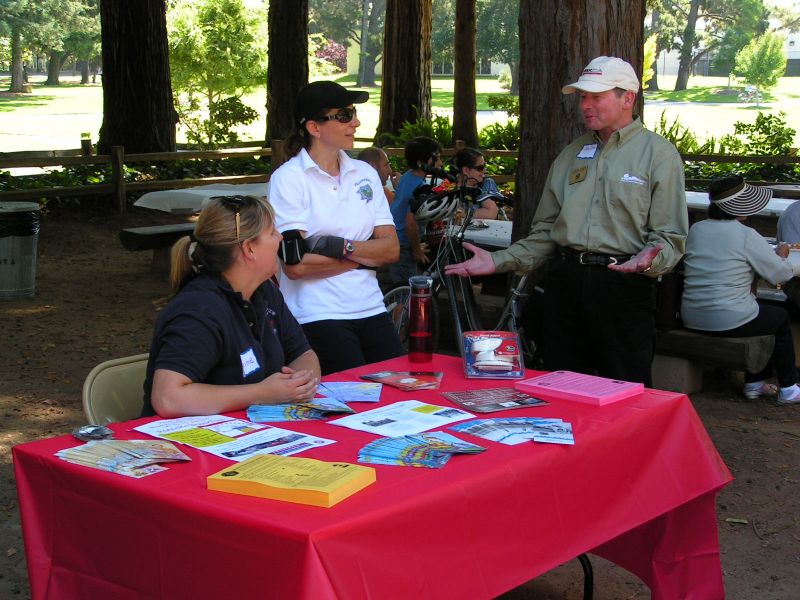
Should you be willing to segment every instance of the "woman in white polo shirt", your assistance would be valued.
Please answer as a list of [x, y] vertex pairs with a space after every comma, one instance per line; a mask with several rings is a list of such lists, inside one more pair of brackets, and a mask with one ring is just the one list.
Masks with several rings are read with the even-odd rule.
[[284, 237], [282, 256], [284, 263], [280, 279], [280, 288], [293, 314], [302, 325], [308, 341], [319, 356], [323, 374], [334, 372], [402, 355], [404, 351], [384, 305], [374, 268], [395, 262], [399, 255], [399, 245], [392, 217], [377, 172], [366, 163], [350, 158], [343, 150], [353, 148], [355, 132], [360, 123], [354, 105], [368, 101], [367, 92], [348, 90], [335, 82], [319, 81], [306, 85], [299, 93], [295, 103], [295, 119], [300, 129], [287, 140], [287, 153], [292, 157], [271, 175], [269, 200], [275, 210], [277, 225]]

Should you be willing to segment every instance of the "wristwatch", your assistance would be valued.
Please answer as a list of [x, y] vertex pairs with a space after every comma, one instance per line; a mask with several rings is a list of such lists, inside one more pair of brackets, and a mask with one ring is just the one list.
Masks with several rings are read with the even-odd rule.
[[355, 250], [355, 248], [352, 241], [348, 239], [344, 239], [344, 258], [348, 258], [352, 255]]

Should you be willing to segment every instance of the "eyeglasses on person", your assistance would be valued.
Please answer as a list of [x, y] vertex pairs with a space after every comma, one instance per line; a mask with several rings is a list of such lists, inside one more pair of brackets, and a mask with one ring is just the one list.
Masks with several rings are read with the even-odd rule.
[[484, 171], [486, 167], [486, 165], [484, 162], [483, 164], [471, 166], [470, 168], [474, 170], [480, 171]]
[[345, 107], [338, 110], [335, 114], [323, 116], [315, 119], [315, 121], [324, 122], [334, 120], [344, 124], [349, 123], [357, 116], [357, 112], [356, 108]]

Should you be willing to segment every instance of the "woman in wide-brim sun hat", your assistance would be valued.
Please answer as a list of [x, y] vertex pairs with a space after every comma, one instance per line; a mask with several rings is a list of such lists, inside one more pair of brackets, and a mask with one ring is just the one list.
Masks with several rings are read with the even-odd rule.
[[[775, 347], [768, 363], [759, 372], [746, 372], [743, 394], [750, 399], [775, 395], [780, 403], [800, 403], [794, 345], [787, 311], [780, 307], [758, 301], [751, 290], [755, 274], [774, 284], [785, 282], [793, 276], [792, 264], [787, 260], [789, 247], [781, 244], [774, 250], [758, 232], [744, 224], [747, 217], [757, 214], [767, 205], [772, 196], [772, 190], [747, 184], [740, 175], [711, 180], [709, 187], [709, 200], [708, 218], [691, 226], [687, 239], [685, 259], [685, 284], [680, 313], [685, 327], [723, 338], [775, 335]], [[778, 386], [765, 382], [773, 376], [777, 378]]]

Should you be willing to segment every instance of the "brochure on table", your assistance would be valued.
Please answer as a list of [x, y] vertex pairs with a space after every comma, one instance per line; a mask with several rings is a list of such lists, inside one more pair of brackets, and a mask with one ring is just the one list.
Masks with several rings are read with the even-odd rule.
[[489, 388], [485, 389], [442, 392], [442, 396], [468, 410], [480, 413], [487, 413], [518, 408], [547, 405], [548, 402], [512, 388]]
[[220, 457], [239, 462], [257, 454], [291, 455], [310, 449], [335, 443], [335, 440], [327, 439], [222, 415], [211, 415], [159, 420], [136, 427], [135, 430], [152, 436], [185, 444]]
[[415, 400], [397, 402], [371, 410], [329, 421], [330, 424], [337, 425], [388, 437], [395, 437], [414, 434], [448, 424], [475, 417], [470, 413], [459, 409], [428, 404]]

